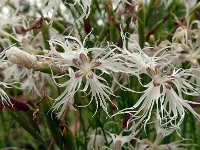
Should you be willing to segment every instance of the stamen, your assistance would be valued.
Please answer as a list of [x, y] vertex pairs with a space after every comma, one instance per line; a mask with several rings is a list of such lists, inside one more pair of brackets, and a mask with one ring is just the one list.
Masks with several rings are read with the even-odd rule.
[[159, 83], [155, 81], [153, 81], [153, 84], [156, 88], [156, 86], [160, 86], [160, 83]]
[[87, 75], [89, 79], [93, 79], [93, 75], [94, 76], [92, 72], [89, 72], [91, 73], [87, 73], [89, 74]]
[[81, 63], [79, 59], [75, 58], [71, 61], [76, 65], [74, 66], [80, 67]]
[[87, 61], [87, 56], [83, 53], [82, 52], [79, 56], [80, 60], [83, 62]]
[[101, 65], [103, 63], [99, 61], [95, 61], [93, 64], [93, 67], [96, 67]]
[[151, 68], [149, 67], [146, 68], [146, 69], [149, 74], [152, 75], [153, 73]]
[[170, 84], [166, 83], [164, 84], [166, 88], [170, 90], [172, 88]]
[[155, 66], [155, 75], [160, 74], [160, 66]]
[[171, 80], [173, 80], [177, 79], [177, 77], [172, 75], [171, 78]]
[[83, 73], [78, 71], [78, 72], [75, 73], [75, 78], [78, 78], [82, 76], [83, 74]]

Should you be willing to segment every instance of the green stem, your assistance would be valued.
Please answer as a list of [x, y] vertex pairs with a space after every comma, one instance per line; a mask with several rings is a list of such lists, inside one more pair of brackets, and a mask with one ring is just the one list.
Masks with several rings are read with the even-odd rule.
[[78, 110], [80, 111], [80, 120], [82, 125], [85, 138], [85, 145], [87, 145], [87, 134], [86, 130], [83, 119], [81, 111], [83, 109]]
[[109, 146], [108, 140], [107, 139], [106, 134], [104, 130], [103, 126], [100, 120], [100, 112], [102, 111], [99, 111], [99, 115], [98, 119], [100, 127], [102, 130], [105, 140], [107, 146]]

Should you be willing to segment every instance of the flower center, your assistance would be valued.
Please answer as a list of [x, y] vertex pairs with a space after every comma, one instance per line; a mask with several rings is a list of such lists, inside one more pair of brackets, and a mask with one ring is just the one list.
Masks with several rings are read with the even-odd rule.
[[173, 78], [171, 76], [167, 75], [162, 75], [162, 72], [159, 66], [154, 67], [156, 68], [148, 68], [146, 69], [149, 74], [151, 77], [153, 81], [153, 85], [156, 86], [160, 86], [161, 84], [165, 86], [166, 88], [171, 89], [171, 85], [169, 83]]
[[86, 75], [91, 72], [91, 64], [87, 61], [83, 62], [80, 67], [80, 68], [84, 73]]

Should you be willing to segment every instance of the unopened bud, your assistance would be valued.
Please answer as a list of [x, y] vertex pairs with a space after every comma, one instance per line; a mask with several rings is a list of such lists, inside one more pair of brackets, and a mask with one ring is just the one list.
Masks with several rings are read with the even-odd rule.
[[37, 65], [37, 58], [33, 55], [30, 54], [26, 52], [21, 50], [18, 48], [14, 46], [14, 47], [9, 48], [11, 49], [6, 50], [5, 55], [7, 56], [8, 60], [14, 64], [15, 64], [26, 67], [27, 68], [35, 68]]
[[154, 46], [155, 44], [155, 39], [154, 35], [150, 35], [149, 40], [149, 42], [150, 46]]

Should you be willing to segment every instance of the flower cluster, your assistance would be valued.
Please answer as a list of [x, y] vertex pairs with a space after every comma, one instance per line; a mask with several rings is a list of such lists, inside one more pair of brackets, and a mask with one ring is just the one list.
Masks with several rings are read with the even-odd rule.
[[[197, 120], [200, 121], [200, 115], [194, 107], [199, 106], [200, 102], [193, 100], [200, 96], [200, 67], [199, 63], [200, 57], [200, 21], [195, 18], [199, 18], [199, 3], [195, 0], [177, 0], [175, 5], [172, 1], [161, 0], [163, 1], [126, 0], [99, 2], [88, 0], [73, 0], [69, 1], [55, 0], [38, 1], [34, 9], [45, 7], [38, 12], [33, 10], [26, 12], [26, 8], [21, 6], [21, 1], [4, 1], [0, 3], [0, 18], [5, 21], [0, 22], [0, 67], [1, 71], [0, 82], [0, 101], [3, 106], [15, 107], [10, 98], [15, 90], [18, 95], [37, 100], [42, 97], [44, 90], [53, 103], [49, 111], [57, 114], [56, 118], [61, 120], [59, 124], [63, 137], [66, 126], [64, 124], [69, 107], [72, 112], [80, 112], [80, 119], [83, 126], [78, 134], [85, 136], [85, 149], [113, 149], [117, 150], [124, 149], [148, 150], [187, 149], [189, 145], [187, 140], [168, 141], [163, 142], [167, 136], [178, 133], [181, 139], [181, 129], [188, 113]], [[154, 25], [150, 20], [151, 15], [157, 16], [157, 12], [151, 12], [154, 7], [171, 12], [165, 16]], [[84, 117], [92, 123], [85, 123], [81, 113], [82, 109], [93, 117]], [[153, 139], [146, 139], [144, 135], [140, 136], [143, 131], [150, 138], [150, 127], [154, 130]], [[182, 19], [175, 15], [176, 11], [173, 5], [180, 6]], [[159, 27], [167, 20], [169, 25], [174, 27], [163, 27], [163, 30], [170, 29], [170, 31], [160, 31]], [[43, 17], [39, 19], [31, 17], [35, 13]], [[115, 12], [122, 15], [122, 20], [115, 16]], [[105, 12], [107, 16], [107, 23], [103, 18]], [[86, 132], [92, 130], [89, 137]], [[97, 10], [91, 9], [94, 4]], [[117, 126], [109, 125], [110, 121]], [[88, 129], [83, 125], [88, 124]], [[16, 8], [12, 5], [16, 2]], [[102, 126], [102, 120], [106, 122]], [[66, 15], [68, 11], [72, 13]], [[18, 94], [19, 89], [22, 94]], [[60, 142], [55, 140], [56, 144]], [[61, 20], [58, 16], [63, 17]], [[145, 33], [148, 28], [149, 32]], [[125, 125], [121, 126], [125, 121]]]

